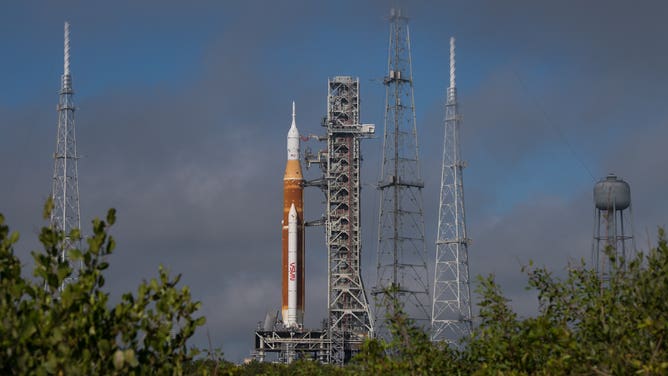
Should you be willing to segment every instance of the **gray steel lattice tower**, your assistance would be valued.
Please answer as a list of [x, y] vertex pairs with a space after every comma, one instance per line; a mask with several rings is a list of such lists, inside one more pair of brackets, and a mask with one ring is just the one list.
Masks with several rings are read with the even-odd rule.
[[423, 207], [421, 190], [424, 186], [420, 172], [413, 89], [412, 69], [408, 20], [399, 10], [392, 9], [390, 15], [390, 30], [387, 75], [384, 79], [386, 97], [382, 170], [378, 188], [380, 192], [380, 202], [377, 259], [377, 280], [373, 292], [376, 336], [388, 339], [386, 316], [393, 313], [393, 306], [387, 303], [397, 302], [403, 305], [407, 316], [423, 327], [428, 325], [429, 315], [428, 311], [429, 299], [428, 274], [425, 249]]
[[463, 169], [466, 165], [461, 158], [460, 139], [460, 118], [457, 107], [455, 76], [455, 38], [450, 38], [450, 85], [447, 92], [441, 186], [440, 190], [439, 219], [437, 232], [432, 311], [432, 327], [431, 340], [436, 341], [444, 341], [452, 345], [457, 345], [460, 338], [470, 335], [472, 326], [468, 255], [468, 242], [465, 215], [463, 180]]
[[346, 76], [338, 76], [328, 80], [328, 99], [327, 114], [323, 126], [327, 127], [327, 150], [325, 175], [327, 203], [326, 214], [326, 238], [328, 253], [328, 323], [331, 342], [331, 350], [330, 363], [341, 364], [348, 361], [358, 350], [361, 344], [373, 331], [366, 297], [361, 275], [360, 184], [360, 138], [372, 136], [374, 126], [360, 125], [359, 114], [360, 106], [359, 79]]
[[[68, 237], [71, 230], [80, 228], [80, 214], [78, 180], [75, 124], [74, 119], [75, 108], [73, 100], [72, 78], [70, 72], [70, 40], [69, 23], [66, 22], [64, 28], [64, 72], [61, 78], [61, 87], [58, 108], [58, 124], [56, 148], [54, 156], [54, 170], [52, 190], [53, 209], [52, 209], [50, 221], [53, 228], [64, 231], [66, 236], [62, 245], [61, 261], [67, 261], [67, 251], [74, 246], [74, 241]], [[73, 278], [76, 278], [78, 271], [74, 267]]]

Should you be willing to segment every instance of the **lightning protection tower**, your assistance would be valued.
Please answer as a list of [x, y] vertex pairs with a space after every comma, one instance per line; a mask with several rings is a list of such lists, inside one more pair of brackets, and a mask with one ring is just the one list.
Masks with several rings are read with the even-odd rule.
[[464, 204], [463, 171], [465, 164], [461, 158], [460, 139], [460, 118], [457, 107], [455, 76], [455, 38], [450, 38], [450, 85], [448, 89], [445, 109], [444, 142], [442, 166], [442, 177], [440, 191], [439, 216], [436, 245], [432, 310], [432, 325], [431, 340], [436, 341], [444, 341], [452, 345], [457, 345], [460, 338], [471, 334], [471, 307], [468, 256], [468, 243]]
[[331, 344], [331, 363], [342, 364], [350, 359], [359, 350], [362, 342], [373, 333], [369, 309], [361, 275], [360, 183], [360, 138], [372, 136], [374, 129], [373, 125], [360, 125], [360, 108], [359, 79], [347, 76], [338, 76], [328, 80], [328, 97], [327, 114], [323, 126], [327, 127], [326, 186], [327, 205], [326, 210], [326, 238], [328, 253], [328, 321]]
[[428, 325], [429, 315], [428, 310], [429, 298], [428, 275], [424, 237], [424, 227], [422, 195], [421, 191], [424, 186], [420, 172], [413, 89], [412, 69], [408, 20], [399, 10], [392, 9], [390, 15], [390, 30], [387, 75], [384, 79], [386, 97], [382, 170], [378, 186], [380, 197], [377, 260], [377, 281], [373, 290], [376, 337], [388, 338], [387, 316], [394, 313], [395, 302], [401, 304], [410, 319], [422, 326]]
[[[67, 261], [67, 251], [74, 246], [74, 240], [68, 237], [71, 230], [80, 228], [80, 214], [78, 180], [75, 124], [74, 119], [75, 108], [73, 98], [72, 78], [70, 72], [70, 38], [69, 23], [66, 22], [64, 28], [64, 72], [61, 78], [61, 87], [59, 95], [59, 103], [57, 108], [58, 116], [58, 123], [56, 149], [54, 156], [54, 169], [52, 191], [51, 195], [53, 204], [50, 221], [52, 228], [65, 232], [65, 238], [62, 245], [62, 252], [60, 256], [62, 261]], [[78, 273], [74, 265], [73, 279]]]
[[595, 184], [594, 191], [595, 211], [594, 216], [595, 220], [593, 246], [593, 261], [602, 280], [607, 280], [613, 270], [613, 261], [605, 251], [612, 252], [610, 256], [614, 256], [614, 262], [624, 261], [634, 250], [632, 211], [630, 187], [628, 183], [613, 174], [609, 175]]

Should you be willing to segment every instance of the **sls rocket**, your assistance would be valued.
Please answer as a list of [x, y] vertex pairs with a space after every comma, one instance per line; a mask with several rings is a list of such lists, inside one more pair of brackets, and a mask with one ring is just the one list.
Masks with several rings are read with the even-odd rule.
[[283, 322], [286, 327], [298, 327], [303, 324], [305, 292], [304, 267], [304, 233], [303, 210], [303, 194], [304, 182], [299, 157], [299, 133], [296, 125], [295, 104], [293, 101], [292, 116], [292, 123], [287, 136], [287, 160], [284, 178], [284, 193], [282, 231], [282, 314]]

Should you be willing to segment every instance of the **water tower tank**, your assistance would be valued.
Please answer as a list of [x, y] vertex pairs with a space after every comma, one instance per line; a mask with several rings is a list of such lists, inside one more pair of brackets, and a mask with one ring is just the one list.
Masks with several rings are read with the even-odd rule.
[[609, 174], [606, 178], [597, 182], [594, 188], [594, 199], [596, 208], [600, 210], [604, 210], [608, 211], [613, 210], [623, 210], [629, 207], [631, 202], [630, 187], [628, 183], [613, 174]]

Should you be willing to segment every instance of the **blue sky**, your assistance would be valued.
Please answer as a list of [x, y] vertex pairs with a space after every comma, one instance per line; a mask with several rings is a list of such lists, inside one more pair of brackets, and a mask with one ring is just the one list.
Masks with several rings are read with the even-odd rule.
[[[362, 87], [362, 120], [377, 125], [378, 139], [363, 141], [363, 266], [366, 286], [374, 284], [378, 197], [372, 187], [379, 175], [388, 30], [387, 16], [392, 1], [359, 2], [257, 1], [238, 2], [118, 1], [11, 2], [0, 15], [0, 71], [5, 73], [0, 98], [0, 168], [6, 178], [0, 186], [0, 210], [22, 235], [18, 251], [30, 267], [29, 250], [36, 248], [42, 202], [50, 191], [57, 118], [55, 110], [62, 66], [62, 33], [64, 20], [72, 23], [72, 70], [76, 95], [82, 224], [113, 206], [118, 209], [118, 252], [112, 257], [108, 281], [112, 297], [132, 289], [141, 279], [155, 275], [160, 263], [181, 274], [203, 306], [212, 340], [234, 361], [249, 355], [255, 323], [278, 304], [281, 181], [291, 101], [297, 101], [297, 120], [301, 133], [323, 133], [319, 123], [325, 111], [327, 77], [338, 75], [359, 75]], [[462, 148], [468, 164], [465, 177], [472, 274], [495, 274], [522, 315], [535, 311], [535, 297], [525, 291], [520, 266], [530, 259], [561, 271], [571, 259], [589, 258], [593, 225], [592, 180], [583, 163], [597, 179], [614, 171], [631, 183], [638, 244], [654, 239], [657, 225], [666, 225], [666, 152], [668, 108], [664, 105], [668, 83], [668, 35], [663, 18], [667, 8], [662, 2], [578, 1], [541, 2], [513, 0], [504, 2], [479, 0], [466, 2], [413, 1], [401, 4], [411, 19], [415, 94], [424, 189], [427, 248], [432, 259], [436, 227], [449, 37], [457, 37], [457, 86], [463, 118]], [[308, 256], [307, 325], [317, 325], [325, 314], [324, 240], [318, 228], [307, 232]], [[321, 192], [307, 192], [306, 214], [315, 219], [321, 212]], [[193, 343], [205, 347], [207, 338], [200, 333]]]

